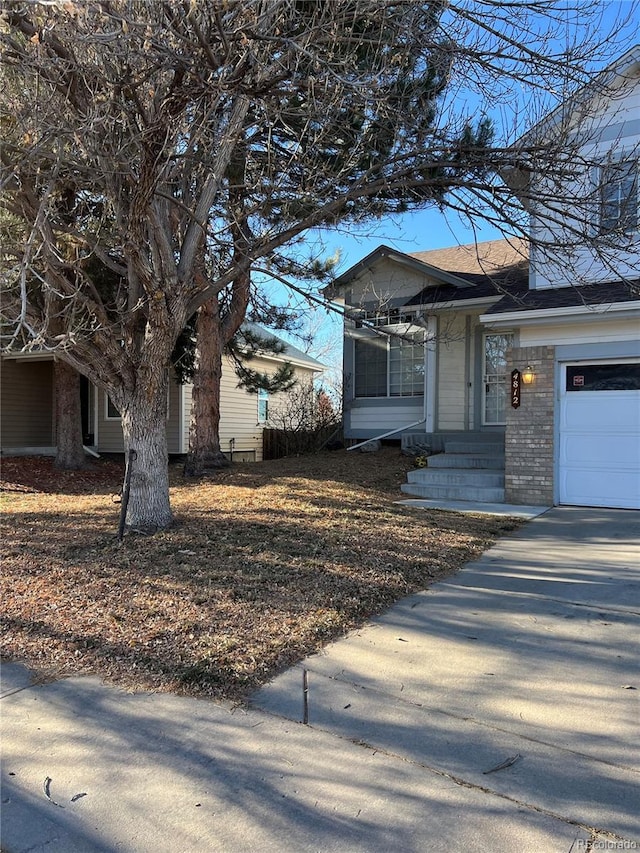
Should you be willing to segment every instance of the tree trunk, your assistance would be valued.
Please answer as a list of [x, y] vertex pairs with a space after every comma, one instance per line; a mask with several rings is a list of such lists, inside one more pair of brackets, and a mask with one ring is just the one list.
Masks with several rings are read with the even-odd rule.
[[85, 467], [86, 463], [82, 437], [81, 399], [80, 394], [80, 375], [73, 367], [64, 361], [56, 359], [54, 363], [55, 397], [55, 417], [57, 452], [54, 463], [55, 467], [64, 470], [79, 470]]
[[122, 425], [126, 457], [133, 450], [129, 499], [125, 522], [127, 531], [150, 533], [169, 527], [173, 519], [169, 498], [168, 457], [166, 432], [167, 404], [167, 378], [152, 393], [145, 392], [135, 397], [133, 402], [122, 411]]
[[189, 451], [184, 468], [184, 475], [192, 477], [203, 476], [207, 471], [216, 470], [231, 464], [221, 450], [219, 434], [220, 412], [220, 395], [222, 368], [223, 340], [215, 300], [210, 300], [199, 308], [197, 323], [197, 346], [196, 365], [193, 380]]

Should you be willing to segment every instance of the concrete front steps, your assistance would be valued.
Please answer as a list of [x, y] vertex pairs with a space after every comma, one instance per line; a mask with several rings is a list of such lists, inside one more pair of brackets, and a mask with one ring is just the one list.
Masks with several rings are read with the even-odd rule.
[[472, 501], [487, 503], [503, 503], [505, 499], [504, 486], [504, 442], [502, 437], [487, 436], [471, 437], [444, 438], [444, 452], [429, 457], [427, 467], [408, 471], [408, 482], [401, 487], [402, 491], [410, 495], [426, 499]]

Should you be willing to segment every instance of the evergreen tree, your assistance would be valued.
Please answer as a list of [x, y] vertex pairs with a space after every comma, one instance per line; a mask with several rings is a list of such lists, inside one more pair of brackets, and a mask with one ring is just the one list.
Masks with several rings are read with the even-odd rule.
[[[277, 255], [309, 229], [334, 226], [434, 204], [459, 206], [461, 188], [485, 200], [488, 219], [499, 217], [516, 230], [526, 226], [526, 214], [512, 203], [498, 176], [512, 164], [572, 168], [569, 137], [515, 152], [506, 142], [496, 142], [487, 120], [472, 121], [444, 96], [464, 82], [494, 103], [507, 86], [545, 87], [563, 97], [569, 85], [585, 83], [597, 44], [577, 36], [560, 59], [553, 41], [568, 21], [567, 2], [522, 2], [505, 9], [491, 0], [459, 5], [391, 0], [203, 0], [197, 3], [98, 2], [32, 3], [4, 0], [0, 25], [4, 77], [0, 100], [3, 134], [1, 186], [7, 210], [24, 224], [18, 264], [4, 270], [3, 327], [8, 345], [42, 346], [68, 362], [106, 392], [121, 413], [125, 450], [136, 449], [126, 524], [137, 529], [155, 530], [171, 524], [165, 426], [170, 356], [187, 320], [206, 303], [215, 363], [244, 320], [249, 303], [252, 268]], [[104, 291], [87, 261], [95, 257], [120, 283]], [[579, 2], [580, 27], [589, 21], [589, 8]], [[555, 216], [558, 198], [547, 209]], [[546, 208], [538, 197], [538, 216]]]

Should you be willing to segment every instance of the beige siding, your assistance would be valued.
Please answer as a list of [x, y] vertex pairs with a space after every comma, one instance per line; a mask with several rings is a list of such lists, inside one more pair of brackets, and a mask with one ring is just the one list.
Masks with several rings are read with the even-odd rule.
[[[478, 354], [475, 346], [475, 342], [478, 337], [482, 337], [483, 330], [480, 325], [479, 320], [479, 314], [474, 314], [470, 320], [470, 337], [468, 353], [469, 363], [468, 379], [469, 383], [467, 390], [468, 420], [468, 428], [473, 429], [476, 422], [476, 404], [478, 403], [477, 390], [475, 383], [476, 379], [477, 371], [482, 371], [483, 367], [483, 354], [480, 358], [480, 367], [477, 366]], [[480, 413], [478, 413], [478, 418], [480, 417]]]
[[192, 393], [192, 385], [188, 384], [182, 388], [183, 402], [182, 414], [183, 424], [183, 428], [182, 432], [183, 438], [183, 443], [181, 449], [181, 453], [187, 453], [189, 448], [189, 435], [191, 415]]
[[[229, 454], [232, 439], [234, 450], [255, 450], [256, 460], [262, 460], [262, 434], [263, 424], [258, 424], [258, 396], [237, 387], [238, 379], [231, 365], [225, 361], [223, 368], [220, 405], [221, 409], [220, 428], [221, 449], [225, 454]], [[250, 368], [263, 372], [272, 373], [274, 369], [272, 363], [268, 363], [261, 359], [253, 359]]]
[[[238, 379], [231, 365], [226, 364], [223, 369], [223, 377], [221, 399], [221, 420], [220, 429], [221, 449], [226, 453], [230, 448], [230, 439], [235, 439], [233, 446], [235, 450], [255, 450], [255, 461], [262, 461], [262, 430], [270, 424], [258, 422], [258, 396], [237, 387]], [[272, 375], [279, 365], [272, 360], [256, 358], [251, 361], [251, 369]], [[272, 413], [280, 407], [286, 406], [287, 393], [281, 393], [270, 396], [269, 409]], [[308, 381], [314, 377], [313, 371], [300, 368], [295, 368], [295, 376], [302, 382]]]
[[545, 325], [544, 319], [540, 320], [540, 325], [532, 326], [523, 325], [520, 330], [520, 346], [537, 346], [571, 344], [613, 341], [633, 341], [638, 339], [638, 319], [606, 319], [606, 315], [597, 316], [594, 312], [587, 323], [578, 321], [564, 324]]
[[[249, 451], [245, 458], [252, 458], [254, 453], [256, 461], [262, 461], [262, 432], [264, 427], [270, 424], [258, 423], [258, 399], [256, 394], [251, 394], [238, 387], [238, 378], [231, 364], [226, 359], [223, 363], [223, 373], [221, 387], [221, 415], [219, 432], [222, 452], [229, 455], [232, 439], [237, 458], [242, 458], [240, 451]], [[184, 389], [183, 434], [183, 453], [188, 451], [192, 388], [188, 384]], [[278, 364], [273, 360], [256, 358], [251, 361], [251, 369], [270, 374], [274, 373]], [[269, 401], [269, 407], [272, 412], [278, 407], [286, 404], [286, 393], [273, 395]], [[296, 376], [302, 381], [312, 379], [315, 372], [301, 368], [296, 368]]]
[[98, 393], [98, 389], [89, 382], [88, 395], [88, 421], [89, 431], [94, 437], [94, 443], [97, 439], [96, 434], [96, 422], [97, 418], [96, 405], [96, 401]]
[[[571, 216], [592, 216], [590, 211], [559, 202], [554, 215], [546, 223], [536, 216], [534, 207], [531, 222], [532, 233], [540, 243], [532, 248], [532, 282], [534, 288], [565, 286], [617, 279], [636, 279], [640, 253], [640, 242], [630, 240], [626, 246], [617, 247], [614, 255], [600, 250], [594, 242], [585, 238], [576, 245], [576, 221]], [[560, 199], [587, 199], [593, 190], [594, 170], [579, 167], [581, 163], [606, 163], [607, 159], [637, 159], [640, 140], [640, 126], [637, 119], [640, 114], [640, 77], [637, 64], [620, 78], [625, 81], [613, 96], [609, 87], [595, 87], [595, 91], [603, 93], [594, 99], [580, 125], [576, 138], [581, 147], [575, 156], [576, 168], [567, 187], [560, 190]], [[556, 198], [558, 191], [553, 182], [558, 178], [539, 176], [541, 194], [549, 192]], [[566, 246], [570, 256], [570, 264], [564, 258], [556, 262], [556, 252], [545, 250], [545, 246]], [[611, 257], [615, 257], [615, 272], [612, 272]], [[597, 228], [597, 213], [593, 211], [594, 224]]]
[[[2, 360], [2, 377], [1, 435], [3, 447], [49, 447], [54, 445], [54, 396], [53, 361], [28, 361]], [[223, 369], [220, 434], [222, 450], [227, 454], [233, 438], [236, 451], [253, 450], [257, 460], [262, 460], [262, 431], [265, 424], [258, 424], [258, 397], [237, 387], [238, 380], [232, 366], [226, 362]], [[90, 431], [94, 433], [97, 449], [104, 453], [122, 453], [124, 448], [120, 418], [107, 418], [107, 396], [103, 390], [90, 387], [89, 420]], [[191, 385], [182, 388], [175, 383], [171, 383], [169, 399], [169, 416], [167, 422], [167, 440], [169, 453], [186, 453], [188, 448], [189, 425], [191, 401]], [[251, 368], [271, 374], [275, 371], [278, 363], [269, 359], [254, 359]], [[273, 395], [269, 403], [271, 410], [286, 404], [286, 394]], [[302, 381], [312, 379], [315, 372], [297, 367], [296, 374]]]
[[98, 398], [97, 407], [97, 447], [100, 452], [109, 453], [122, 453], [124, 448], [121, 424], [120, 419], [108, 419], [106, 415], [107, 410], [106, 406], [107, 396], [103, 390], [98, 389], [97, 394]]
[[181, 411], [181, 387], [175, 382], [171, 382], [169, 394], [169, 407], [167, 425], [167, 444], [169, 453], [181, 453], [182, 451], [180, 444], [180, 432], [182, 412]]
[[53, 394], [53, 361], [25, 361], [3, 360], [1, 364], [1, 439], [3, 447], [48, 447], [54, 445], [53, 428], [54, 421]]
[[432, 282], [426, 275], [386, 259], [377, 262], [373, 268], [364, 272], [351, 284], [349, 302], [354, 306], [372, 309], [383, 306], [391, 300], [405, 299], [416, 294]]
[[[98, 449], [105, 453], [122, 453], [124, 448], [122, 431], [120, 419], [107, 418], [107, 397], [104, 391], [97, 389], [98, 399]], [[172, 381], [169, 392], [169, 408], [167, 424], [167, 444], [169, 453], [181, 453], [180, 440], [181, 411], [180, 404], [180, 387]]]
[[[371, 405], [364, 408], [355, 408], [351, 410], [350, 415], [351, 430], [355, 432], [359, 430], [368, 430], [373, 427], [381, 433], [405, 427], [419, 420], [423, 415], [423, 408], [404, 406], [400, 405], [388, 407]], [[425, 429], [421, 425], [418, 429]]]
[[465, 361], [468, 349], [466, 335], [466, 319], [464, 315], [445, 316], [439, 319], [437, 380], [438, 384], [436, 430], [461, 430], [465, 428], [465, 411], [469, 397], [466, 387], [468, 373], [465, 369]]

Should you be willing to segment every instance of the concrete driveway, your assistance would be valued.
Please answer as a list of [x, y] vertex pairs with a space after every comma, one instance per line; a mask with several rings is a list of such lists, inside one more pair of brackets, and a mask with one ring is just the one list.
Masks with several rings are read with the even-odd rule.
[[[124, 693], [87, 677], [34, 686], [21, 666], [3, 666], [2, 728], [3, 732], [2, 848], [6, 853], [100, 851], [225, 851], [296, 851], [437, 851], [547, 853], [600, 849], [640, 849], [640, 512], [555, 508], [503, 540], [455, 576], [399, 603], [371, 624], [283, 674], [255, 695], [248, 710], [174, 696]], [[308, 725], [303, 725], [303, 669], [308, 673]]]

